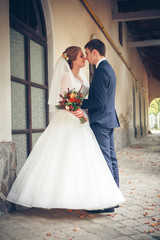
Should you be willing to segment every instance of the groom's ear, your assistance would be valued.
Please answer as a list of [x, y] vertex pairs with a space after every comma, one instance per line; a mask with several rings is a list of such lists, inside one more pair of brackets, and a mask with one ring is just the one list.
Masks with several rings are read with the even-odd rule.
[[92, 51], [94, 55], [97, 55], [98, 53], [99, 52], [95, 49], [92, 50], [94, 51]]

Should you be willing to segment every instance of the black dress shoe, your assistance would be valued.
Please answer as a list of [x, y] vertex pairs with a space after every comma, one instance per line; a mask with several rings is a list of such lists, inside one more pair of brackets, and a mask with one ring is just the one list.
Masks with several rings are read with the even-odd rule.
[[119, 208], [121, 206], [118, 205], [113, 208]]
[[106, 208], [108, 209], [104, 209], [100, 210], [101, 209], [97, 210], [85, 210], [89, 213], [103, 213], [108, 212], [106, 213], [114, 212], [114, 208]]

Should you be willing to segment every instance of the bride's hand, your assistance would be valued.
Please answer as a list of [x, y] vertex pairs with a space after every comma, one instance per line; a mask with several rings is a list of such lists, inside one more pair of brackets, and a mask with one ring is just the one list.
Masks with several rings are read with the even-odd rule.
[[88, 118], [84, 116], [83, 117], [86, 123], [88, 120]]
[[71, 113], [76, 117], [80, 119], [83, 118], [84, 122], [87, 122], [88, 120], [87, 116], [86, 118], [82, 110], [80, 109], [78, 109], [79, 111], [80, 112], [74, 111], [71, 110], [71, 111], [67, 109], [66, 110], [66, 111]]

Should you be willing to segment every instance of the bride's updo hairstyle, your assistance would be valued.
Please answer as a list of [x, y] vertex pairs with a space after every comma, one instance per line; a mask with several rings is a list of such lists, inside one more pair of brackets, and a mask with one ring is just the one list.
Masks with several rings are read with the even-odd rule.
[[72, 61], [73, 62], [75, 60], [76, 60], [78, 53], [81, 49], [81, 48], [76, 46], [73, 46], [69, 47], [64, 51], [62, 55], [68, 63], [71, 69], [72, 69], [73, 65]]

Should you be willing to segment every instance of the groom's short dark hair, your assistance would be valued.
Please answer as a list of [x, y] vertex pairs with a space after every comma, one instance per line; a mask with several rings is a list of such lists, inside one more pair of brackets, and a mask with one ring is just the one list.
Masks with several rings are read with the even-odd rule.
[[98, 51], [101, 56], [105, 56], [106, 50], [105, 44], [101, 41], [98, 39], [94, 39], [90, 41], [85, 45], [85, 50], [87, 47], [90, 51], [91, 52], [95, 49]]

